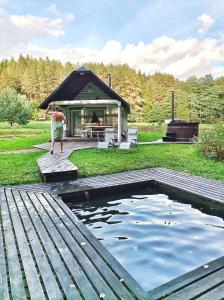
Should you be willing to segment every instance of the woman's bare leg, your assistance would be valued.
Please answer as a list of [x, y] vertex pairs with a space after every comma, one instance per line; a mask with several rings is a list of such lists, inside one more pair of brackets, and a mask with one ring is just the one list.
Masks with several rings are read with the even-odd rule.
[[61, 149], [61, 154], [63, 151], [63, 141], [60, 141]]
[[55, 141], [53, 140], [52, 139], [51, 146], [51, 154], [53, 154], [54, 150]]

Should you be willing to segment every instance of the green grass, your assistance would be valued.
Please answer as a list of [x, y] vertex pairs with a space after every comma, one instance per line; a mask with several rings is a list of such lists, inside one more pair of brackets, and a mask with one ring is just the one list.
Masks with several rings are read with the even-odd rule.
[[50, 124], [48, 121], [42, 122], [33, 121], [23, 126], [10, 128], [4, 124], [1, 124], [0, 129], [0, 152], [11, 151], [26, 149], [31, 148], [35, 145], [47, 142], [50, 136]]
[[49, 130], [50, 130], [50, 121], [33, 121], [29, 122], [27, 125], [23, 125], [22, 128], [31, 129]]
[[207, 158], [193, 145], [176, 145], [145, 145], [139, 146], [139, 150], [125, 151], [116, 151], [112, 149], [102, 151], [91, 149], [76, 151], [70, 156], [70, 160], [79, 167], [79, 177], [85, 177], [103, 174], [108, 174], [130, 170], [152, 167], [163, 167], [185, 172], [196, 175], [219, 180], [224, 181], [224, 162], [215, 161]]
[[[108, 174], [130, 170], [152, 167], [163, 167], [198, 175], [209, 178], [220, 180], [224, 182], [224, 162], [220, 162], [208, 159], [199, 152], [195, 146], [191, 145], [145, 145], [143, 146], [139, 146], [139, 150], [125, 151], [117, 151], [113, 150], [103, 151], [98, 151], [95, 149], [89, 149], [76, 151], [70, 156], [70, 160], [79, 167], [79, 177], [85, 177], [103, 174]], [[34, 152], [36, 153], [31, 153], [11, 155], [0, 154], [0, 162], [1, 166], [0, 179], [0, 185], [41, 182], [36, 161], [44, 152]]]
[[21, 125], [15, 124], [11, 127], [9, 123], [0, 123], [0, 129], [18, 129], [22, 128], [29, 129], [36, 129], [49, 130], [50, 128], [50, 121], [36, 121], [32, 120], [27, 124], [25, 125]]
[[32, 148], [34, 144], [35, 145], [47, 142], [49, 140], [50, 134], [48, 133], [43, 133], [38, 135], [27, 137], [19, 137], [7, 139], [0, 139], [0, 152], [18, 150]]
[[[130, 170], [152, 167], [163, 167], [198, 175], [209, 178], [220, 180], [224, 182], [224, 163], [206, 158], [194, 145], [181, 145], [169, 144], [167, 145], [145, 145], [139, 146], [139, 150], [123, 151], [107, 150], [109, 151], [98, 151], [95, 149], [91, 149], [75, 151], [69, 158], [79, 169], [79, 177], [85, 177], [103, 174], [108, 174]], [[30, 153], [9, 155], [0, 153], [0, 163], [1, 167], [0, 178], [0, 185], [41, 182], [36, 161], [44, 152]], [[27, 125], [17, 128], [18, 136], [22, 131], [30, 132], [34, 131], [36, 135], [21, 137], [13, 137], [10, 139], [0, 139], [0, 151], [8, 151], [31, 148], [35, 144], [45, 143], [49, 139], [50, 133], [50, 126], [49, 122], [32, 122]], [[139, 132], [139, 141], [151, 141], [159, 139], [165, 134], [161, 131]], [[4, 128], [0, 126], [0, 133]], [[10, 128], [6, 129], [5, 130], [11, 130]]]
[[148, 142], [155, 141], [160, 139], [164, 136], [164, 132], [160, 131], [156, 131], [154, 132], [139, 132], [138, 135], [138, 141], [141, 142]]
[[39, 174], [36, 160], [42, 155], [46, 152], [41, 151], [41, 152], [28, 153], [24, 154], [8, 155], [4, 154], [0, 154], [0, 163], [1, 167], [0, 178], [0, 185], [13, 184], [31, 183], [36, 182], [40, 182], [41, 180]]

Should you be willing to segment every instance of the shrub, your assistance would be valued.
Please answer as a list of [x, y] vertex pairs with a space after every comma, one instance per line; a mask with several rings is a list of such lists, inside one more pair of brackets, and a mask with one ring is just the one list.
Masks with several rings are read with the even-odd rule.
[[210, 129], [203, 132], [201, 138], [201, 142], [200, 140], [199, 146], [205, 155], [209, 157], [221, 160], [224, 160], [224, 124], [222, 123], [218, 123], [214, 125], [210, 128]]
[[11, 127], [14, 123], [23, 124], [27, 124], [32, 115], [32, 107], [28, 100], [26, 96], [24, 95], [19, 94], [16, 90], [9, 88], [4, 88], [0, 93], [0, 118], [1, 122], [7, 122], [11, 124]]

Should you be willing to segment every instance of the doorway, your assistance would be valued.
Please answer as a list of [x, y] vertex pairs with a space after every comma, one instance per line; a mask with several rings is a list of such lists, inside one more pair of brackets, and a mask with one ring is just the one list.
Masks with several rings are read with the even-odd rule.
[[81, 126], [82, 121], [81, 123], [82, 117], [81, 110], [72, 110], [71, 114], [72, 122], [72, 128], [73, 136], [81, 136], [82, 124]]

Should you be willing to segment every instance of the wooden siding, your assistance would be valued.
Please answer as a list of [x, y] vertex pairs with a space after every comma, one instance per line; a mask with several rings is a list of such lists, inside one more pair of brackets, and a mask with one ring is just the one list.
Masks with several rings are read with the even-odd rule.
[[104, 99], [111, 99], [111, 97], [96, 85], [92, 82], [91, 81], [75, 96], [74, 100], [87, 100]]

